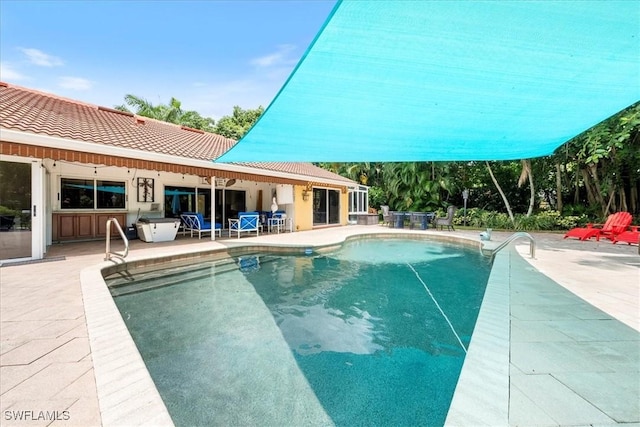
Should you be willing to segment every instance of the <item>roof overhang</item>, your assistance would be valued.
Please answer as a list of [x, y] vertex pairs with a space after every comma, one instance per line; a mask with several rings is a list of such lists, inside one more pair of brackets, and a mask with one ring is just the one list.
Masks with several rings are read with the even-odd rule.
[[44, 147], [61, 150], [68, 150], [91, 154], [95, 154], [128, 159], [133, 159], [188, 167], [211, 171], [207, 176], [211, 177], [216, 176], [216, 171], [235, 173], [265, 177], [266, 182], [270, 178], [278, 178], [283, 180], [294, 181], [304, 184], [311, 182], [339, 187], [349, 186], [348, 182], [276, 171], [266, 170], [234, 164], [215, 164], [210, 161], [194, 159], [120, 147], [116, 147], [52, 136], [0, 128], [0, 141], [10, 142], [32, 146]]

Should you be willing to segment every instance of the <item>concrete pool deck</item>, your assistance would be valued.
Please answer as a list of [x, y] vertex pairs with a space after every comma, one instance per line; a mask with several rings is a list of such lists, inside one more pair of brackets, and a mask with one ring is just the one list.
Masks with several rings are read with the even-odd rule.
[[[640, 424], [640, 332], [640, 257], [636, 246], [612, 245], [609, 241], [589, 242], [562, 239], [562, 234], [533, 234], [537, 242], [536, 259], [528, 260], [528, 244], [524, 239], [514, 242], [517, 252], [504, 250], [504, 272], [509, 275], [517, 268], [519, 278], [510, 277], [509, 292], [497, 298], [508, 298], [506, 327], [510, 337], [506, 362], [508, 380], [505, 400], [497, 404], [505, 410], [509, 425], [590, 425]], [[128, 393], [154, 393], [148, 378], [114, 377], [105, 382], [103, 374], [118, 365], [116, 361], [109, 365], [109, 352], [96, 351], [95, 344], [110, 337], [111, 332], [106, 324], [102, 335], [88, 332], [87, 319], [101, 310], [86, 298], [101, 296], [83, 295], [82, 276], [88, 267], [103, 264], [104, 241], [53, 245], [48, 254], [49, 262], [4, 266], [0, 270], [0, 425], [158, 425], [168, 422], [150, 396], [143, 409], [127, 397]], [[373, 226], [349, 226], [310, 231], [215, 241], [181, 238], [173, 242], [150, 244], [133, 240], [128, 260], [208, 250], [241, 244], [326, 245], [340, 243], [346, 236], [366, 233], [391, 233], [397, 230]], [[478, 232], [407, 231], [400, 232], [460, 237], [478, 240]], [[114, 351], [138, 352], [125, 344], [112, 343]], [[493, 242], [500, 242], [512, 233], [493, 233]], [[468, 417], [451, 425], [478, 425]], [[142, 360], [126, 360], [127, 366]], [[465, 404], [467, 409], [474, 413], [473, 405]]]

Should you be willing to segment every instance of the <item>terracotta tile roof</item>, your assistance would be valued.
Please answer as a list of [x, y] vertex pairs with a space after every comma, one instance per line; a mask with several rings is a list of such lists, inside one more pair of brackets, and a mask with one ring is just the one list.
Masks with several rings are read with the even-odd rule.
[[[164, 154], [199, 160], [210, 160], [218, 157], [232, 147], [236, 141], [222, 136], [156, 120], [72, 100], [22, 87], [0, 83], [0, 127], [7, 129], [21, 131], [110, 146]], [[236, 164], [270, 171], [291, 173], [306, 176], [310, 178], [322, 178], [354, 184], [353, 181], [308, 163], [270, 162], [272, 163], [238, 163]]]
[[267, 170], [282, 172], [284, 172], [317, 178], [322, 178], [342, 181], [349, 184], [357, 185], [357, 183], [347, 178], [341, 176], [322, 168], [316, 166], [310, 163], [294, 162], [256, 162], [252, 163], [241, 163], [242, 165]]

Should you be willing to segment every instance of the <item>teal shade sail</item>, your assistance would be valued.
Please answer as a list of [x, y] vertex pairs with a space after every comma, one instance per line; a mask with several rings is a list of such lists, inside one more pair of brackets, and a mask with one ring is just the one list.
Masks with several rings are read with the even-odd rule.
[[218, 158], [217, 162], [282, 161], [375, 161], [504, 160], [536, 157], [550, 154], [564, 142], [640, 99], [640, 1], [385, 1], [345, 0], [338, 2], [318, 35], [261, 118], [234, 147]]

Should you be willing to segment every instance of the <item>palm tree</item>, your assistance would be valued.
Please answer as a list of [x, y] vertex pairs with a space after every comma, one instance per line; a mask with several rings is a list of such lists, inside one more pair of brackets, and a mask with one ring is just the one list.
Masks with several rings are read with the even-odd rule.
[[172, 123], [181, 124], [181, 119], [183, 112], [181, 109], [181, 102], [176, 99], [172, 97], [170, 101], [169, 105], [162, 105], [158, 106], [161, 116], [160, 120]]
[[[131, 94], [127, 94], [125, 97], [125, 104], [135, 108], [134, 114], [155, 119], [166, 122], [180, 124], [180, 120], [183, 113], [181, 109], [181, 102], [175, 98], [171, 98], [169, 105], [162, 104], [155, 106], [144, 98], [141, 98]], [[130, 111], [125, 105], [116, 106], [116, 109], [123, 111]]]
[[[186, 126], [210, 132], [214, 131], [214, 119], [203, 117], [198, 113], [194, 111], [183, 111], [181, 108], [181, 102], [172, 96], [168, 105], [160, 104], [156, 106], [145, 99], [128, 93], [125, 97], [125, 103], [114, 108], [121, 111], [132, 112], [138, 115], [162, 121]], [[136, 111], [130, 111], [127, 106], [131, 107]]]
[[131, 94], [127, 94], [124, 98], [126, 103], [115, 107], [115, 109], [122, 111], [129, 112], [133, 112], [126, 106], [134, 107], [135, 109], [134, 113], [146, 117], [160, 119], [156, 116], [159, 116], [158, 109], [160, 109], [149, 102], [145, 99], [136, 96]]
[[518, 180], [518, 188], [528, 181], [530, 186], [530, 201], [526, 217], [530, 217], [533, 211], [534, 206], [535, 202], [535, 194], [534, 183], [532, 175], [532, 168], [530, 159], [521, 159], [522, 169], [521, 174]]

